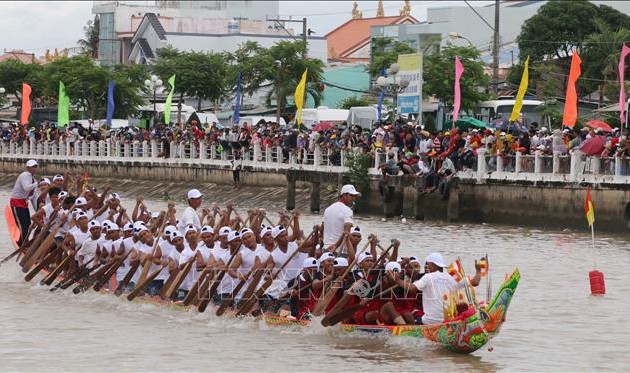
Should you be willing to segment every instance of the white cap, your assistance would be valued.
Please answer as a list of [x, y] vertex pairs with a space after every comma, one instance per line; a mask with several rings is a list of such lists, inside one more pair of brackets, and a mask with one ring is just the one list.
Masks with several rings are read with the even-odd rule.
[[75, 206], [80, 206], [88, 204], [86, 198], [82, 197], [78, 197], [75, 202]]
[[51, 183], [50, 179], [46, 177], [45, 177], [41, 179], [39, 184], [45, 184], [50, 185]]
[[318, 266], [318, 260], [312, 257], [307, 257], [309, 258], [304, 259], [302, 268], [317, 268]]
[[38, 164], [36, 160], [30, 159], [32, 160], [28, 160], [26, 164], [26, 167], [34, 167], [38, 166]]
[[118, 225], [115, 223], [111, 223], [109, 226], [108, 231], [116, 231], [120, 229]]
[[[261, 237], [267, 234], [272, 234], [273, 230], [271, 227], [265, 226], [261, 228], [260, 235]], [[273, 235], [272, 236], [273, 238]]]
[[362, 234], [360, 227], [356, 226], [355, 226], [351, 228], [350, 233], [351, 234], [358, 234], [360, 237]]
[[101, 227], [100, 223], [96, 220], [91, 220], [88, 224], [88, 229], [90, 229], [96, 227], [100, 228]]
[[243, 228], [240, 232], [241, 237], [245, 236], [247, 234], [254, 234], [254, 233], [251, 229], [247, 228]]
[[120, 197], [118, 193], [111, 193], [110, 197], [109, 199], [111, 200], [116, 199], [120, 200]]
[[137, 221], [133, 223], [133, 225], [134, 229], [139, 230], [142, 226], [146, 227], [145, 223], [141, 221]]
[[229, 234], [231, 231], [232, 230], [228, 227], [226, 226], [219, 228], [219, 236], [229, 235]]
[[334, 268], [347, 267], [349, 264], [347, 259], [342, 257], [341, 257], [334, 259], [334, 264], [333, 266]]
[[335, 256], [332, 253], [328, 252], [323, 252], [319, 259], [320, 266], [324, 261], [329, 260], [335, 260]]
[[75, 219], [78, 220], [82, 218], [88, 218], [87, 214], [85, 212], [81, 211], [76, 214]]
[[103, 220], [102, 226], [105, 230], [109, 229], [109, 228], [113, 222], [109, 220], [105, 220], [104, 222]]
[[282, 226], [274, 226], [272, 230], [272, 236], [274, 239], [278, 237], [281, 233], [286, 231], [286, 229]]
[[159, 212], [154, 212], [150, 214], [151, 216], [151, 218], [155, 219], [159, 218], [160, 214]]
[[201, 233], [209, 233], [214, 234], [214, 230], [213, 227], [206, 225], [207, 226], [203, 226], [201, 230]]
[[177, 238], [183, 238], [183, 235], [178, 231], [176, 230], [171, 232], [171, 239], [173, 240]]
[[65, 191], [61, 191], [58, 196], [59, 199], [62, 199], [68, 196], [68, 193]]
[[139, 227], [134, 229], [136, 234], [138, 235], [142, 232], [144, 231], [148, 231], [148, 228], [145, 226], [143, 225]]
[[58, 174], [54, 175], [54, 176], [52, 180], [54, 181], [52, 182], [59, 180], [64, 180], [64, 178], [61, 174]]
[[341, 188], [340, 195], [346, 194], [357, 195], [361, 196], [361, 193], [356, 190], [354, 186], [350, 184], [346, 184]]
[[232, 242], [234, 240], [238, 238], [240, 238], [240, 233], [238, 231], [234, 230], [232, 231], [228, 234], [228, 239], [227, 237], [228, 242]]
[[186, 225], [184, 232], [184, 236], [185, 236], [190, 232], [192, 231], [197, 232], [197, 229], [192, 225], [188, 225], [187, 227]]
[[204, 195], [197, 189], [191, 189], [187, 194], [187, 199], [191, 199], [198, 198], [202, 197]]
[[409, 259], [409, 263], [416, 263], [421, 264], [418, 258], [414, 256], [410, 256]]
[[173, 225], [169, 225], [164, 228], [164, 234], [169, 235], [173, 234], [171, 233], [177, 230], [177, 228]]
[[123, 231], [127, 231], [134, 230], [134, 225], [132, 223], [128, 223], [124, 225]]
[[437, 253], [430, 253], [425, 259], [425, 263], [432, 263], [442, 268], [446, 267], [444, 260], [441, 254]]
[[401, 268], [400, 264], [394, 261], [391, 261], [386, 264], [385, 269], [387, 271], [401, 272]]
[[366, 251], [359, 254], [357, 262], [358, 264], [362, 263], [365, 259], [369, 258], [373, 258], [372, 254], [369, 252]]

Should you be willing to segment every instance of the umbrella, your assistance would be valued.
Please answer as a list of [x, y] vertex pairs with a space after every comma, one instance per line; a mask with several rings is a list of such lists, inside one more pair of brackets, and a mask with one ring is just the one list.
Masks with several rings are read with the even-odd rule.
[[599, 155], [601, 154], [605, 146], [606, 142], [606, 136], [595, 136], [589, 139], [588, 139], [581, 145], [580, 149], [584, 154], [588, 156]]
[[311, 128], [311, 131], [314, 132], [327, 131], [332, 129], [335, 127], [333, 123], [329, 122], [321, 122]]
[[592, 128], [598, 128], [604, 131], [605, 132], [612, 132], [612, 129], [610, 125], [602, 121], [595, 120], [591, 120], [587, 122], [587, 126], [591, 127]]
[[[457, 120], [456, 125], [457, 129], [467, 129], [471, 127], [480, 129], [484, 129], [488, 128], [488, 125], [484, 122], [475, 118], [471, 117], [462, 117]], [[447, 128], [452, 126], [452, 120], [448, 122], [447, 121], [446, 126]]]

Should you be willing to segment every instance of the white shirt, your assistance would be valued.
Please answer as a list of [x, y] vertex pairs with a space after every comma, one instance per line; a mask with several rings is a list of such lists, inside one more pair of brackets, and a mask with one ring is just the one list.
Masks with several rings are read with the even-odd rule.
[[258, 258], [260, 259], [261, 263], [266, 263], [266, 262], [271, 255], [271, 252], [262, 244], [258, 244], [258, 245], [255, 252]]
[[76, 248], [80, 248], [85, 240], [90, 236], [90, 234], [89, 230], [86, 230], [86, 232], [81, 231], [81, 229], [77, 226], [76, 226], [71, 229], [68, 233], [72, 234], [75, 240], [75, 246]]
[[193, 225], [197, 230], [201, 229], [201, 225], [199, 216], [194, 208], [188, 206], [184, 211], [181, 218], [179, 220], [178, 229], [183, 235], [185, 232], [185, 228], [189, 225]]
[[422, 302], [424, 314], [422, 318], [424, 324], [428, 324], [443, 323], [443, 303], [444, 305], [443, 295], [447, 294], [457, 287], [457, 283], [455, 281], [448, 273], [436, 271], [434, 272], [428, 273], [412, 284], [420, 291], [422, 291]]
[[[83, 256], [83, 263], [84, 265], [94, 258], [96, 254], [97, 249], [99, 245], [100, 237], [96, 240], [94, 240], [89, 236], [82, 244], [80, 248], [77, 253], [78, 256]], [[94, 266], [94, 262], [88, 265], [90, 268]]]
[[51, 203], [48, 203], [43, 206], [44, 215], [43, 220], [44, 224], [48, 224], [49, 221], [54, 209]]
[[[192, 250], [187, 242], [184, 243], [184, 250], [180, 253], [179, 264], [181, 266], [186, 263], [192, 260], [194, 261], [194, 257], [196, 256], [197, 250]], [[197, 279], [197, 273], [194, 262], [193, 265], [183, 281], [179, 287], [180, 289], [189, 290], [191, 285]]]
[[27, 171], [23, 171], [18, 177], [15, 182], [13, 190], [11, 194], [11, 198], [18, 199], [28, 199], [33, 196], [38, 185], [38, 182], [35, 180], [34, 175]]
[[[287, 282], [295, 278], [300, 274], [304, 260], [309, 256], [305, 253], [297, 253], [291, 260], [279, 275], [278, 278]], [[276, 271], [282, 267], [289, 258], [299, 247], [297, 243], [294, 241], [288, 243], [287, 251], [283, 252], [278, 246], [271, 254], [275, 265], [274, 267]]]
[[325, 248], [336, 243], [342, 235], [344, 230], [344, 224], [348, 223], [353, 224], [353, 210], [341, 202], [335, 202], [324, 211], [324, 232], [323, 241]]
[[[117, 281], [122, 281], [130, 269], [130, 264], [128, 256], [118, 269], [116, 273], [116, 277]], [[134, 246], [133, 236], [132, 237], [125, 238], [121, 241], [124, 251], [124, 256], [128, 254]], [[120, 244], [119, 244], [114, 247], [117, 252], [120, 247]]]

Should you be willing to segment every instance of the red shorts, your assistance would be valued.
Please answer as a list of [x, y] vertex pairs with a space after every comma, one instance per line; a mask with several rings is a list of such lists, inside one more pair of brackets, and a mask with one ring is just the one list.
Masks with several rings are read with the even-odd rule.
[[374, 311], [379, 312], [379, 320], [383, 321], [380, 316], [380, 308], [386, 303], [380, 299], [373, 299], [367, 302], [365, 307], [355, 312], [353, 316], [356, 324], [362, 325], [366, 324], [365, 315], [369, 312]]

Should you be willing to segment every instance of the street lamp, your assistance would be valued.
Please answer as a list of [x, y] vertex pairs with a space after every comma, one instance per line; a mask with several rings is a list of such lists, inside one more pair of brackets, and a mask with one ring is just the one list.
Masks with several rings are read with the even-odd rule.
[[402, 93], [411, 82], [406, 78], [401, 78], [397, 76], [397, 75], [400, 70], [400, 66], [396, 63], [394, 63], [386, 71], [385, 76], [379, 76], [376, 80], [376, 84], [384, 93], [393, 95], [394, 113], [394, 121], [397, 116], [397, 102], [398, 94]]
[[150, 79], [145, 80], [144, 85], [145, 83], [145, 85], [149, 91], [153, 91], [153, 125], [155, 128], [156, 124], [157, 117], [156, 102], [156, 95], [157, 91], [162, 89], [163, 87], [163, 83], [161, 79], [160, 79], [155, 75], [151, 75]]
[[449, 32], [448, 34], [449, 38], [454, 39], [463, 39], [465, 40], [469, 43], [470, 47], [474, 48], [474, 46], [472, 42], [467, 38], [463, 36], [457, 32]]
[[0, 103], [4, 102], [3, 101], [3, 97], [6, 91], [4, 87], [0, 87]]

